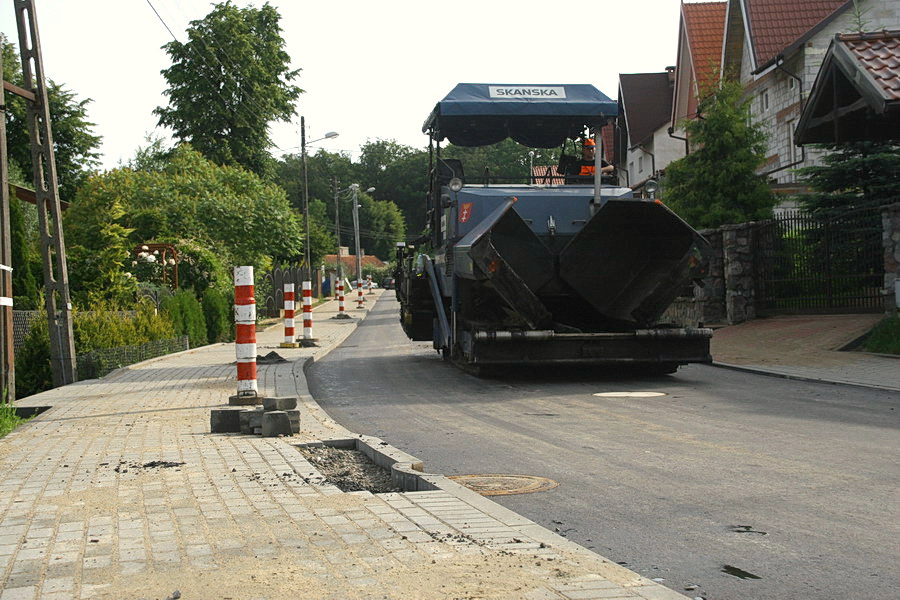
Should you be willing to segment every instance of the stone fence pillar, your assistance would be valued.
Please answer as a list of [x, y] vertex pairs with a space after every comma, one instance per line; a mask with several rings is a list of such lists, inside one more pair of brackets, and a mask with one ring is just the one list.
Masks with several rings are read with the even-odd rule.
[[898, 305], [900, 305], [900, 202], [884, 207], [882, 214], [882, 224], [884, 255], [884, 276], [885, 310], [888, 315], [896, 316], [898, 312]]
[[707, 324], [719, 324], [725, 322], [726, 317], [725, 304], [726, 293], [723, 252], [723, 237], [721, 229], [707, 229], [699, 232], [711, 245], [711, 253], [707, 275], [703, 280], [703, 287], [695, 287], [695, 301], [699, 303], [700, 322]]
[[725, 288], [725, 301], [726, 319], [729, 324], [735, 324], [754, 319], [756, 315], [755, 304], [755, 292], [753, 238], [757, 225], [751, 222], [737, 225], [728, 225], [721, 227], [722, 235], [723, 265]]

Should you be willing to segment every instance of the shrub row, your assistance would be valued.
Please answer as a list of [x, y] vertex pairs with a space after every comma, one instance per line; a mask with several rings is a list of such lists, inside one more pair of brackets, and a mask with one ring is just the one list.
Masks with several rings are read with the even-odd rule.
[[[76, 355], [84, 355], [97, 350], [139, 345], [158, 340], [167, 340], [187, 335], [190, 348], [233, 339], [233, 319], [230, 299], [212, 287], [203, 292], [202, 304], [196, 299], [191, 291], [181, 290], [162, 300], [158, 313], [153, 302], [146, 300], [140, 302], [132, 317], [105, 305], [94, 306], [90, 312], [74, 312], [73, 323]], [[34, 324], [16, 356], [16, 396], [20, 398], [52, 388], [49, 337], [46, 316], [42, 315]]]

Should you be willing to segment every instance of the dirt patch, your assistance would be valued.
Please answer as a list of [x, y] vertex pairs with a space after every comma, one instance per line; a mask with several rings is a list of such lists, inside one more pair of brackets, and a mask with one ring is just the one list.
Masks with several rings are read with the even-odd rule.
[[336, 448], [325, 446], [301, 446], [297, 448], [311, 464], [321, 473], [327, 483], [334, 485], [344, 492], [365, 491], [376, 493], [399, 492], [403, 490], [392, 483], [389, 471], [375, 464], [363, 453], [357, 450]]

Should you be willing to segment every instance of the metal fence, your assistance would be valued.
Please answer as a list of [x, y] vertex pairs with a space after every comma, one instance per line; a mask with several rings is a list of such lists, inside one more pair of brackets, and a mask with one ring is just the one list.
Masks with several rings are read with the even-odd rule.
[[[13, 310], [13, 325], [14, 351], [18, 352], [29, 333], [34, 322], [40, 318], [44, 313], [44, 311], [32, 310]], [[122, 317], [134, 317], [137, 311], [116, 311], [116, 314]], [[73, 313], [75, 319], [81, 315], [86, 314], [90, 314], [90, 311], [81, 311]]]
[[102, 377], [116, 369], [153, 358], [189, 349], [188, 336], [184, 335], [177, 338], [151, 341], [143, 344], [96, 350], [76, 357], [76, 364], [78, 380], [92, 379]]
[[755, 252], [757, 314], [761, 315], [799, 313], [881, 312], [885, 306], [882, 294], [884, 267], [882, 239], [881, 207], [874, 207], [820, 215], [799, 211], [789, 211], [760, 225], [755, 236]]
[[283, 291], [285, 283], [295, 283], [296, 298], [300, 298], [300, 286], [303, 280], [303, 269], [299, 267], [284, 268], [277, 268], [265, 274], [259, 282], [256, 296], [258, 318], [276, 318], [280, 316], [280, 312], [284, 307]]

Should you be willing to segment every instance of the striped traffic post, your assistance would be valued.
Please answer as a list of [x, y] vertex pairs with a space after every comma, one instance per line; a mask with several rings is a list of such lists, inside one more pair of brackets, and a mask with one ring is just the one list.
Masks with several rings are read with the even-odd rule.
[[374, 294], [373, 290], [372, 289], [372, 276], [370, 275], [368, 276], [367, 277], [367, 286], [368, 294]]
[[295, 325], [294, 321], [295, 311], [295, 285], [292, 283], [284, 283], [283, 301], [284, 303], [284, 337], [283, 341], [279, 346], [283, 348], [294, 348], [298, 347], [295, 337]]
[[363, 294], [362, 283], [361, 278], [357, 278], [356, 284], [357, 286], [357, 309], [362, 309], [365, 301]]
[[302, 288], [303, 316], [303, 333], [302, 346], [314, 346], [315, 339], [312, 334], [312, 281], [302, 281]]
[[344, 288], [343, 279], [340, 279], [337, 283], [338, 298], [339, 306], [339, 313], [333, 318], [342, 319], [346, 319], [353, 318], [345, 312], [345, 303]]
[[258, 400], [256, 361], [257, 352], [256, 339], [256, 312], [255, 308], [253, 266], [248, 266], [234, 267], [234, 291], [235, 303], [234, 310], [235, 316], [236, 338], [235, 348], [237, 364], [237, 394], [229, 398], [229, 404], [234, 405], [256, 404]]

